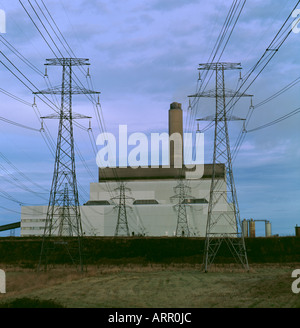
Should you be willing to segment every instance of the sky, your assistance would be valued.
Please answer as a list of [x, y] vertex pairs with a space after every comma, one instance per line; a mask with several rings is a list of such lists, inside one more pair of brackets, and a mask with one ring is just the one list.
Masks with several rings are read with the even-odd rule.
[[[127, 125], [129, 133], [140, 132], [148, 134], [152, 132], [168, 132], [168, 110], [172, 101], [182, 103], [185, 119], [188, 112], [189, 96], [197, 91], [198, 65], [207, 62], [221, 29], [232, 2], [221, 0], [153, 0], [141, 1], [47, 0], [46, 5], [57, 25], [77, 57], [90, 59], [91, 86], [80, 70], [76, 73], [85, 86], [101, 92], [100, 99], [105, 128], [109, 132], [116, 133], [120, 125]], [[294, 235], [294, 227], [300, 224], [300, 170], [299, 131], [300, 115], [296, 115], [291, 118], [270, 127], [247, 134], [233, 165], [233, 169], [240, 210], [242, 218], [272, 221], [272, 234]], [[54, 167], [54, 159], [40, 132], [24, 129], [0, 120], [0, 225], [19, 221], [21, 208], [19, 202], [30, 205], [47, 205]], [[220, 61], [242, 63], [242, 75], [251, 69], [262, 55], [298, 1], [291, 0], [248, 0], [237, 23]], [[19, 1], [0, 0], [0, 8], [6, 12], [6, 32], [3, 37], [38, 69], [43, 72], [46, 59], [55, 56], [41, 36]], [[292, 33], [269, 64], [247, 92], [253, 95], [253, 105], [258, 104], [299, 77], [300, 73], [300, 34]], [[35, 101], [32, 92], [21, 83], [4, 65], [0, 64], [0, 88], [26, 101], [26, 105], [0, 92], [0, 117], [40, 130], [40, 121], [31, 105]], [[76, 146], [80, 153], [76, 158], [81, 203], [87, 202], [89, 195], [89, 183], [98, 181], [96, 159], [87, 131], [75, 127]], [[299, 83], [279, 97], [254, 110], [248, 126], [249, 131], [299, 108]], [[61, 71], [59, 67], [48, 67], [49, 80], [28, 67], [1, 42], [0, 61], [10, 67], [4, 55], [36, 86], [42, 90], [60, 83]], [[93, 132], [97, 136], [99, 131], [93, 105], [85, 96], [74, 96], [73, 107], [74, 112], [93, 117], [92, 122]], [[195, 110], [195, 119], [214, 114], [215, 107], [213, 99], [200, 99]], [[213, 128], [205, 132], [205, 162], [212, 163]], [[247, 114], [251, 101], [246, 98], [240, 100], [234, 110], [234, 115], [244, 118]], [[239, 71], [226, 71], [226, 87], [235, 89], [238, 82]], [[233, 146], [242, 127], [240, 120], [229, 124], [231, 145]], [[36, 99], [37, 108], [42, 116], [53, 114], [53, 110], [44, 104], [40, 99]], [[47, 125], [54, 141], [57, 137], [57, 120], [48, 120]], [[27, 0], [22, 2], [27, 11], [31, 14], [39, 28], [43, 30]], [[257, 223], [257, 235], [264, 235], [264, 224]], [[41, 0], [31, 2], [38, 12], [37, 5], [43, 6]], [[79, 122], [87, 129], [90, 125], [87, 119]], [[53, 35], [64, 56], [65, 51]], [[212, 80], [208, 88], [215, 87]], [[44, 32], [45, 37], [53, 47], [52, 43]]]

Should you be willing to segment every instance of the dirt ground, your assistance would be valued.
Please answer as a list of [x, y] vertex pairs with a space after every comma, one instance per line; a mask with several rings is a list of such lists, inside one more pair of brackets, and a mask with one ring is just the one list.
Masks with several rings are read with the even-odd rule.
[[300, 268], [300, 263], [281, 265], [277, 264], [251, 265], [250, 272], [245, 272], [230, 265], [215, 266], [207, 273], [202, 272], [200, 266], [194, 265], [153, 265], [141, 266], [137, 265], [115, 266], [87, 266], [87, 272], [81, 273], [76, 272], [73, 268], [62, 266], [51, 268], [46, 272], [37, 272], [33, 269], [4, 265], [0, 268], [6, 272], [6, 294], [0, 294], [0, 307], [13, 307], [13, 301], [27, 298], [21, 307], [32, 307], [30, 300], [51, 301], [64, 307], [75, 308], [300, 308], [300, 294], [294, 294], [291, 289], [292, 282], [296, 279], [291, 277], [292, 271]]

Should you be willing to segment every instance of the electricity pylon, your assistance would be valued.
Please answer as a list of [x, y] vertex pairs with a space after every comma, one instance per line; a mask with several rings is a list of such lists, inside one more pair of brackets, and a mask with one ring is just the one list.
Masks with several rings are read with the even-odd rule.
[[[215, 124], [214, 143], [213, 161], [212, 176], [208, 209], [208, 213], [204, 254], [204, 271], [208, 271], [218, 252], [222, 243], [226, 243], [236, 261], [240, 263], [244, 269], [249, 270], [247, 255], [243, 233], [241, 225], [240, 215], [232, 167], [231, 153], [228, 129], [228, 121], [236, 119], [229, 115], [226, 103], [226, 98], [251, 96], [230, 90], [225, 89], [225, 70], [241, 69], [240, 64], [234, 63], [219, 63], [200, 64], [199, 70], [215, 70], [216, 85], [214, 90], [194, 95], [189, 97], [207, 97], [216, 99], [216, 110], [213, 119]], [[225, 164], [225, 181], [220, 175], [219, 171]]]
[[176, 203], [175, 208], [177, 211], [177, 224], [176, 229], [175, 236], [180, 237], [189, 237], [190, 235], [190, 231], [187, 218], [187, 213], [186, 208], [187, 206], [186, 201], [188, 196], [187, 193], [190, 189], [183, 180], [184, 179], [180, 179], [177, 185], [174, 189], [175, 195], [170, 198], [173, 199], [177, 199], [177, 205]]
[[55, 119], [59, 119], [59, 123], [56, 152], [54, 171], [45, 225], [41, 250], [39, 264], [39, 269], [43, 264], [46, 271], [50, 255], [50, 251], [54, 251], [55, 246], [63, 246], [67, 254], [71, 259], [72, 263], [83, 272], [82, 233], [82, 228], [75, 164], [74, 138], [73, 129], [73, 120], [89, 117], [72, 113], [72, 96], [75, 94], [98, 94], [100, 93], [73, 85], [73, 66], [79, 66], [90, 65], [88, 59], [70, 58], [57, 58], [53, 59], [47, 59], [45, 66], [62, 66], [62, 85], [34, 93], [35, 94], [41, 94], [60, 95], [61, 99], [59, 113], [41, 118]]
[[129, 191], [129, 188], [126, 188], [124, 182], [120, 181], [122, 182], [119, 182], [119, 187], [114, 190], [119, 193], [118, 196], [112, 198], [112, 200], [117, 200], [118, 204], [114, 208], [118, 210], [118, 216], [117, 223], [115, 231], [115, 236], [130, 236], [130, 234], [128, 224], [127, 210], [128, 206], [126, 203], [126, 199], [132, 199], [126, 195], [126, 191]]
[[72, 236], [71, 222], [69, 222], [71, 216], [70, 215], [70, 203], [69, 196], [68, 185], [69, 184], [65, 183], [65, 187], [63, 197], [63, 204], [60, 210], [59, 228], [58, 235], [61, 236], [67, 235]]

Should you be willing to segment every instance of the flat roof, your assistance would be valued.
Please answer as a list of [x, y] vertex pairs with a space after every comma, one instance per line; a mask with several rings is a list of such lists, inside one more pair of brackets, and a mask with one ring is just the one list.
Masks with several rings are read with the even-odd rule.
[[[130, 180], [167, 179], [174, 179], [185, 178], [186, 172], [194, 172], [196, 168], [191, 169], [184, 166], [181, 168], [167, 167], [161, 166], [156, 168], [148, 167], [131, 168], [131, 167], [104, 168], [99, 168], [99, 182], [105, 181], [120, 180]], [[201, 179], [211, 179], [213, 170], [213, 164], [204, 164], [204, 173]], [[224, 179], [225, 175], [225, 164], [216, 164], [216, 177]]]

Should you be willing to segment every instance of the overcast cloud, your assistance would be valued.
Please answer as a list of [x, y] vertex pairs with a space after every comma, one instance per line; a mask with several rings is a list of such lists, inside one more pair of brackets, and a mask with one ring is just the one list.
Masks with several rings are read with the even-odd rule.
[[[101, 103], [106, 127], [109, 132], [116, 132], [119, 124], [127, 124], [129, 132], [168, 132], [168, 111], [170, 103], [174, 101], [182, 103], [186, 114], [188, 103], [187, 96], [195, 92], [198, 75], [198, 64], [207, 62], [232, 1], [212, 0], [157, 0], [137, 1], [52, 0], [46, 5], [77, 57], [89, 58], [91, 63], [90, 71], [95, 89], [101, 92]], [[234, 165], [234, 170], [242, 218], [269, 219], [273, 225], [273, 233], [284, 234], [294, 234], [294, 227], [299, 221], [300, 214], [299, 133], [300, 114], [290, 119], [266, 129], [248, 134]], [[221, 61], [242, 62], [243, 74], [251, 68], [264, 52], [296, 2], [276, 0], [253, 0], [247, 2]], [[54, 160], [39, 133], [18, 128], [0, 121], [1, 134], [0, 151], [20, 170], [46, 188], [50, 189]], [[0, 0], [0, 7], [7, 13], [7, 32], [4, 37], [39, 69], [43, 72], [45, 60], [54, 56], [26, 14], [19, 1]], [[254, 95], [254, 106], [300, 76], [299, 48], [300, 34], [292, 34], [248, 92]], [[269, 122], [299, 107], [299, 84], [281, 96], [254, 111], [249, 127], [251, 129]], [[2, 117], [39, 129], [39, 122], [32, 108], [0, 94]], [[0, 65], [1, 87], [32, 104], [34, 96], [4, 67]], [[77, 144], [93, 175], [97, 178], [97, 168], [94, 154], [86, 132], [76, 129], [75, 134]], [[1, 44], [1, 49], [36, 86], [42, 89], [48, 88], [44, 79], [26, 66]], [[2, 180], [0, 190], [5, 190], [18, 199], [30, 204], [47, 204], [46, 200], [18, 189]], [[17, 213], [0, 208], [0, 224], [19, 220], [20, 205], [0, 197], [0, 205]], [[78, 179], [83, 190], [81, 202], [87, 201], [91, 176], [86, 171], [81, 161], [77, 158]], [[74, 112], [94, 116], [93, 106], [86, 97], [74, 97]], [[214, 113], [214, 102], [205, 100], [198, 105], [196, 118]], [[249, 99], [242, 99], [235, 108], [235, 115], [242, 117], [246, 115], [250, 104]], [[211, 162], [213, 130], [205, 134], [206, 146], [206, 162]], [[49, 68], [48, 72], [51, 83], [56, 86], [60, 82], [61, 74], [59, 68]], [[235, 88], [239, 77], [238, 72], [227, 72], [226, 79], [228, 88]], [[240, 122], [234, 122], [229, 125], [233, 144], [241, 128]], [[37, 99], [38, 106], [42, 115], [51, 114], [51, 110]], [[55, 141], [57, 122], [49, 122], [49, 128]], [[96, 119], [93, 119], [94, 134], [98, 133]], [[0, 164], [8, 168], [6, 163], [0, 158]], [[85, 77], [81, 74], [82, 82], [86, 85]], [[79, 122], [87, 127], [89, 122]], [[25, 181], [25, 185], [35, 188]], [[31, 9], [27, 2], [26, 8]]]

